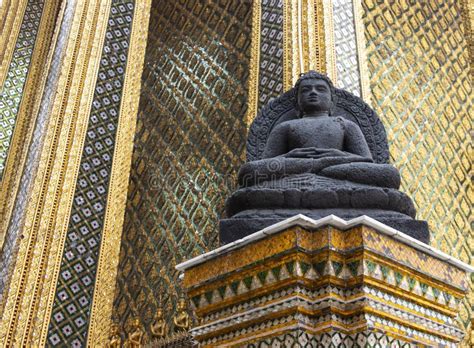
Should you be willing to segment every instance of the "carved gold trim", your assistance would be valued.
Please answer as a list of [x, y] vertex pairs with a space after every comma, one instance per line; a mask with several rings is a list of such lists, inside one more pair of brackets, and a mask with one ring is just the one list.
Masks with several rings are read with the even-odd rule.
[[253, 1], [252, 10], [252, 21], [251, 44], [250, 71], [248, 83], [248, 102], [247, 113], [245, 117], [245, 121], [248, 127], [250, 126], [256, 116], [258, 104], [259, 90], [259, 76], [260, 58], [261, 12], [261, 1]]
[[301, 0], [297, 2], [296, 8], [297, 28], [297, 41], [298, 55], [297, 53], [298, 59], [298, 69], [299, 73], [305, 71], [305, 67], [307, 63], [307, 55], [303, 54], [305, 53], [306, 35], [303, 34], [304, 29], [303, 28], [306, 24], [306, 16], [303, 16], [303, 5]]
[[284, 3], [284, 43], [284, 58], [283, 62], [284, 70], [284, 90], [290, 89], [294, 85], [300, 74], [311, 69], [326, 72], [326, 51], [323, 9], [323, 0], [304, 0], [298, 1], [286, 0]]
[[[62, 252], [58, 247], [63, 229], [55, 225], [67, 224], [67, 217], [75, 186], [75, 179], [78, 169], [91, 101], [94, 85], [86, 82], [96, 80], [89, 75], [97, 74], [102, 42], [108, 17], [103, 15], [97, 23], [100, 7], [107, 6], [107, 2], [96, 0], [78, 2], [67, 46], [57, 93], [55, 97], [46, 136], [32, 193], [26, 209], [26, 216], [16, 264], [13, 274], [0, 327], [0, 341], [10, 345], [13, 341], [18, 344], [29, 345], [30, 339], [34, 342], [33, 346], [38, 346], [39, 334], [37, 330], [47, 325], [49, 317], [45, 314], [45, 303], [55, 289], [51, 285], [57, 283], [51, 272], [57, 260], [57, 255]], [[65, 201], [69, 202], [64, 208]]]
[[364, 101], [370, 105], [371, 97], [369, 78], [369, 74], [367, 62], [366, 50], [366, 46], [364, 32], [364, 27], [362, 17], [362, 7], [361, 0], [352, 0], [353, 5], [354, 21], [354, 25], [356, 40], [356, 44], [359, 73], [360, 84], [361, 92], [361, 96]]
[[308, 57], [308, 68], [304, 70], [319, 70], [318, 66], [319, 62], [319, 50], [320, 46], [318, 42], [317, 29], [317, 23], [319, 19], [317, 16], [317, 12], [316, 3], [319, 3], [319, 0], [307, 0], [307, 27], [308, 49], [309, 54]]
[[[13, 0], [12, 2], [6, 3], [2, 6], [2, 11], [7, 11], [7, 15], [2, 23], [3, 27], [2, 34], [0, 38], [0, 90], [3, 89], [3, 85], [11, 62], [13, 53], [18, 37], [26, 8], [27, 0]], [[6, 173], [6, 167], [0, 180], [0, 252], [2, 249], [6, 233], [6, 227], [3, 226], [8, 222], [5, 213], [6, 205], [11, 203], [7, 197], [10, 174]]]
[[107, 342], [113, 306], [113, 301], [119, 257], [121, 238], [131, 165], [133, 149], [133, 143], [136, 126], [141, 83], [141, 76], [143, 68], [151, 4], [151, 0], [136, 2], [135, 6], [128, 57], [117, 132], [108, 198], [103, 230], [91, 312], [90, 323], [87, 339], [87, 346], [102, 346]]
[[324, 22], [325, 24], [324, 11], [324, 5], [322, 0], [316, 0], [314, 5], [314, 15], [311, 17], [314, 18], [314, 25], [315, 27], [314, 32], [316, 42], [314, 50], [310, 50], [309, 54], [317, 56], [315, 58], [316, 64], [314, 68], [318, 71], [325, 73], [327, 73], [326, 58], [326, 49], [327, 51], [325, 35], [326, 37]]
[[324, 31], [325, 35], [325, 43], [326, 73], [337, 87], [337, 72], [336, 65], [335, 42], [334, 24], [333, 13], [333, 5], [332, 0], [327, 0], [323, 2]]
[[[3, 31], [5, 27], [6, 21], [6, 15], [11, 8], [11, 0], [2, 0], [4, 1], [0, 3], [0, 35], [3, 35]], [[0, 47], [0, 51], [4, 51], [4, 47]], [[0, 61], [2, 60], [1, 57], [1, 56], [3, 53], [4, 52], [0, 52]]]
[[291, 17], [291, 0], [283, 0], [283, 86], [284, 90], [288, 90], [292, 84], [292, 52], [291, 48], [292, 46], [290, 34], [290, 29], [292, 24]]
[[[38, 115], [49, 69], [51, 65], [56, 41], [59, 32], [58, 27], [55, 28], [57, 16], [57, 10], [60, 5], [60, 0], [52, 1], [44, 8], [39, 28], [33, 55], [32, 56], [19, 110], [10, 144], [3, 174], [3, 179], [0, 189], [0, 250], [2, 250], [11, 217], [16, 200], [17, 194], [25, 164], [35, 125], [35, 121]], [[64, 10], [64, 6], [60, 6], [62, 7], [60, 12]]]
[[301, 25], [298, 19], [298, 1], [288, 0], [290, 3], [289, 10], [290, 8], [289, 19], [290, 23], [289, 26], [289, 30], [288, 34], [290, 39], [291, 58], [290, 59], [291, 73], [289, 77], [290, 79], [287, 89], [292, 87], [296, 81], [297, 77], [300, 73], [300, 65], [301, 53], [299, 49], [299, 32]]
[[[55, 186], [50, 185], [45, 201], [54, 203], [43, 207], [41, 218], [37, 223], [38, 228], [47, 239], [40, 246], [37, 240], [37, 247], [41, 252], [41, 257], [38, 261], [42, 267], [38, 270], [38, 274], [44, 278], [43, 284], [34, 281], [33, 272], [30, 271], [29, 285], [40, 294], [31, 300], [32, 305], [29, 314], [31, 319], [35, 312], [34, 304], [38, 308], [33, 327], [33, 345], [36, 345], [38, 340], [45, 339], [40, 345], [44, 345], [62, 256], [77, 175], [79, 167], [93, 94], [105, 32], [106, 23], [103, 18], [107, 18], [111, 2], [106, 1], [102, 3], [89, 1], [80, 13], [80, 22], [78, 36], [72, 49], [78, 52], [76, 65], [73, 61], [69, 67], [70, 85], [66, 87], [65, 99], [57, 112], [61, 113], [61, 117], [65, 117], [58, 148], [65, 150], [57, 164], [54, 164], [51, 179]], [[24, 343], [29, 342], [26, 333], [23, 337]], [[84, 38], [84, 43], [79, 45], [79, 51], [77, 44]], [[78, 120], [68, 120], [69, 115]], [[70, 138], [74, 133], [74, 139]]]
[[4, 83], [10, 64], [15, 46], [17, 41], [27, 4], [29, 0], [13, 0], [9, 3], [5, 3], [5, 7], [1, 10], [7, 11], [7, 15], [3, 23], [2, 35], [0, 37], [0, 88], [3, 88]]
[[[61, 194], [55, 211], [55, 223], [48, 233], [52, 237], [50, 243], [50, 251], [46, 258], [48, 262], [43, 271], [45, 279], [43, 286], [43, 294], [40, 298], [38, 306], [40, 309], [37, 316], [43, 319], [35, 325], [35, 344], [42, 346], [46, 344], [49, 323], [51, 315], [59, 272], [61, 264], [68, 227], [73, 199], [88, 123], [102, 51], [111, 5], [111, 0], [102, 1], [98, 0], [91, 0], [81, 13], [81, 20], [77, 38], [74, 42], [74, 49], [79, 46], [77, 59], [81, 63], [77, 66], [71, 65], [72, 83], [69, 88], [70, 93], [65, 110], [66, 115], [74, 115], [79, 121], [73, 125], [77, 136], [70, 144], [70, 160], [64, 163], [66, 169], [57, 183], [68, 188], [65, 194]], [[84, 44], [80, 44], [80, 38], [85, 38]]]

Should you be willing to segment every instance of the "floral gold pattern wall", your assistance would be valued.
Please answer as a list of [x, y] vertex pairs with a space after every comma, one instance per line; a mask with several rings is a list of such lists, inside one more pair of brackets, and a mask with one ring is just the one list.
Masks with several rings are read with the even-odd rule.
[[176, 301], [181, 294], [179, 275], [174, 265], [218, 246], [217, 222], [223, 211], [225, 198], [234, 184], [235, 171], [244, 160], [244, 148], [246, 132], [245, 118], [249, 70], [252, 5], [250, 1], [173, 1], [153, 0], [150, 18], [149, 36], [145, 59], [138, 119], [119, 263], [113, 318], [120, 321], [126, 332], [131, 317], [139, 316], [147, 331], [158, 306], [164, 306], [169, 319], [173, 313]]
[[[470, 137], [472, 122], [472, 83], [469, 64], [469, 37], [462, 15], [464, 9], [461, 1], [450, 0], [418, 1], [384, 1], [364, 0], [363, 5], [363, 18], [367, 48], [368, 73], [372, 95], [372, 104], [381, 117], [389, 137], [392, 159], [401, 172], [403, 189], [414, 198], [419, 218], [429, 221], [431, 232], [431, 245], [472, 265], [472, 235], [470, 228], [470, 211], [473, 201], [472, 187], [470, 183], [471, 162], [468, 154], [472, 152]], [[461, 319], [466, 328], [472, 315], [473, 291], [460, 306]]]

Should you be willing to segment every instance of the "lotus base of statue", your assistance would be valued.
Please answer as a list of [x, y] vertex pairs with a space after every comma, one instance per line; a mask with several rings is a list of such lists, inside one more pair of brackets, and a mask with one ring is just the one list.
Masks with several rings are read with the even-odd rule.
[[296, 215], [301, 214], [316, 220], [330, 215], [334, 215], [347, 220], [365, 215], [406, 234], [424, 243], [429, 244], [429, 231], [427, 222], [410, 218], [403, 214], [377, 209], [347, 209], [336, 208], [332, 209], [301, 209], [245, 210], [227, 219], [220, 219], [220, 241], [221, 245], [227, 244], [252, 234], [274, 224]]

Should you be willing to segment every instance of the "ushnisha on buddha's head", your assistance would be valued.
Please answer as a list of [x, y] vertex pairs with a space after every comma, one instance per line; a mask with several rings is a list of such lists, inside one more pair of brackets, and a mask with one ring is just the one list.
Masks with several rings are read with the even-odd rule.
[[314, 117], [328, 115], [333, 104], [334, 87], [331, 81], [327, 76], [312, 70], [301, 75], [295, 85], [295, 90], [297, 94], [297, 108], [299, 111], [301, 117]]

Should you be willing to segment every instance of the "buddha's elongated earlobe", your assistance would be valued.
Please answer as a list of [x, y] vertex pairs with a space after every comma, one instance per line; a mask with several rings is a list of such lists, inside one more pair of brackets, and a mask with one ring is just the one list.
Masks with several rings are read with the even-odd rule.
[[295, 103], [294, 101], [295, 109], [296, 110], [299, 118], [302, 118], [304, 115], [304, 111], [299, 107], [298, 94], [298, 87], [294, 87], [293, 90]]

